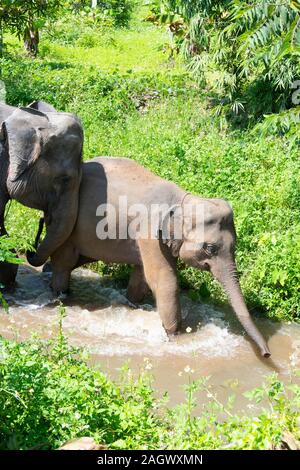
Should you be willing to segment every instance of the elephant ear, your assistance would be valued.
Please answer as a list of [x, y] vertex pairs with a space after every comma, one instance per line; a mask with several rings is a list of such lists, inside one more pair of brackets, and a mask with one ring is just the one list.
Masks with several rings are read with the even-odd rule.
[[183, 222], [182, 209], [181, 205], [174, 205], [167, 210], [162, 216], [160, 220], [159, 226], [160, 238], [164, 244], [166, 244], [170, 249], [174, 257], [178, 257], [180, 249], [182, 245], [183, 241], [183, 232], [182, 234], [183, 226]]
[[9, 180], [13, 182], [22, 176], [22, 174], [36, 162], [41, 154], [43, 141], [42, 138], [42, 134], [45, 129], [49, 127], [49, 122], [47, 116], [40, 112], [32, 109], [22, 108], [15, 111], [4, 123], [9, 159], [9, 172], [8, 176]]

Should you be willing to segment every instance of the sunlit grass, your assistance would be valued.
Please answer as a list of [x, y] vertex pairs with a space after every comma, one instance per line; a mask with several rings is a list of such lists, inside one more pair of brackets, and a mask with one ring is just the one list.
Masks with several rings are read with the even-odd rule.
[[[142, 29], [137, 31], [133, 30], [111, 30], [100, 33], [96, 33], [96, 40], [93, 36], [92, 32], [81, 38], [74, 45], [54, 43], [47, 38], [43, 39], [43, 34], [40, 49], [40, 55], [36, 60], [46, 59], [90, 66], [96, 66], [107, 72], [117, 71], [121, 73], [129, 71], [133, 73], [154, 72], [162, 72], [167, 71], [173, 73], [185, 72], [183, 65], [179, 57], [172, 59], [164, 52], [164, 47], [169, 39], [168, 35], [165, 30], [156, 28], [151, 25], [147, 25]], [[16, 48], [22, 52], [22, 45], [16, 38], [11, 35], [7, 35], [5, 39], [8, 49]], [[79, 44], [87, 42], [88, 48]], [[92, 47], [88, 44], [90, 40]]]

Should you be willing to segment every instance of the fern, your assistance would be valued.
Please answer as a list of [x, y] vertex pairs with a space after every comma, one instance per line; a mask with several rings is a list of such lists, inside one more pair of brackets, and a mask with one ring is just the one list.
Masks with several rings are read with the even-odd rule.
[[[217, 114], [230, 118], [237, 115], [243, 116], [249, 123], [256, 123], [265, 120], [267, 129], [273, 132], [277, 124], [279, 134], [285, 131], [290, 134], [294, 128], [299, 127], [299, 122], [295, 122], [292, 98], [292, 87], [294, 82], [300, 75], [299, 57], [300, 53], [300, 2], [285, 0], [235, 0], [231, 1], [193, 0], [155, 0], [165, 9], [180, 17], [182, 27], [173, 30], [177, 52], [182, 53], [189, 68], [201, 83], [208, 85], [213, 93]], [[291, 130], [286, 124], [291, 117]], [[210, 80], [213, 75], [214, 81]]]

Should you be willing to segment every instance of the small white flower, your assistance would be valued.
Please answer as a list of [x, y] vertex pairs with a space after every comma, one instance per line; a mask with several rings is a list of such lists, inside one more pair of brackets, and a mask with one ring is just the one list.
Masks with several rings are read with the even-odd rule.
[[207, 394], [207, 398], [213, 398], [213, 397], [212, 393], [208, 392]]
[[184, 372], [188, 373], [191, 372], [191, 369], [189, 365], [188, 365], [184, 368]]
[[192, 328], [191, 327], [187, 327], [186, 330], [187, 333], [191, 333], [192, 332]]
[[148, 357], [144, 357], [143, 360], [145, 362], [149, 362], [149, 358]]
[[183, 374], [183, 372], [181, 370], [178, 374], [179, 377], [180, 375], [180, 378]]
[[32, 389], [29, 389], [29, 393], [32, 394], [34, 393], [34, 389], [30, 388]]
[[79, 412], [75, 412], [75, 414], [74, 415], [77, 420], [79, 420], [81, 418], [81, 414]]
[[149, 362], [148, 362], [145, 367], [146, 370], [151, 370], [153, 367], [153, 365]]

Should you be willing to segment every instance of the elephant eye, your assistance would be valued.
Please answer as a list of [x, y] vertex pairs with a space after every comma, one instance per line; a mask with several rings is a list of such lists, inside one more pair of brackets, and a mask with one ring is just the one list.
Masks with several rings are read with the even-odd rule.
[[203, 243], [203, 249], [209, 256], [217, 254], [218, 248], [216, 245], [211, 244], [207, 243]]

